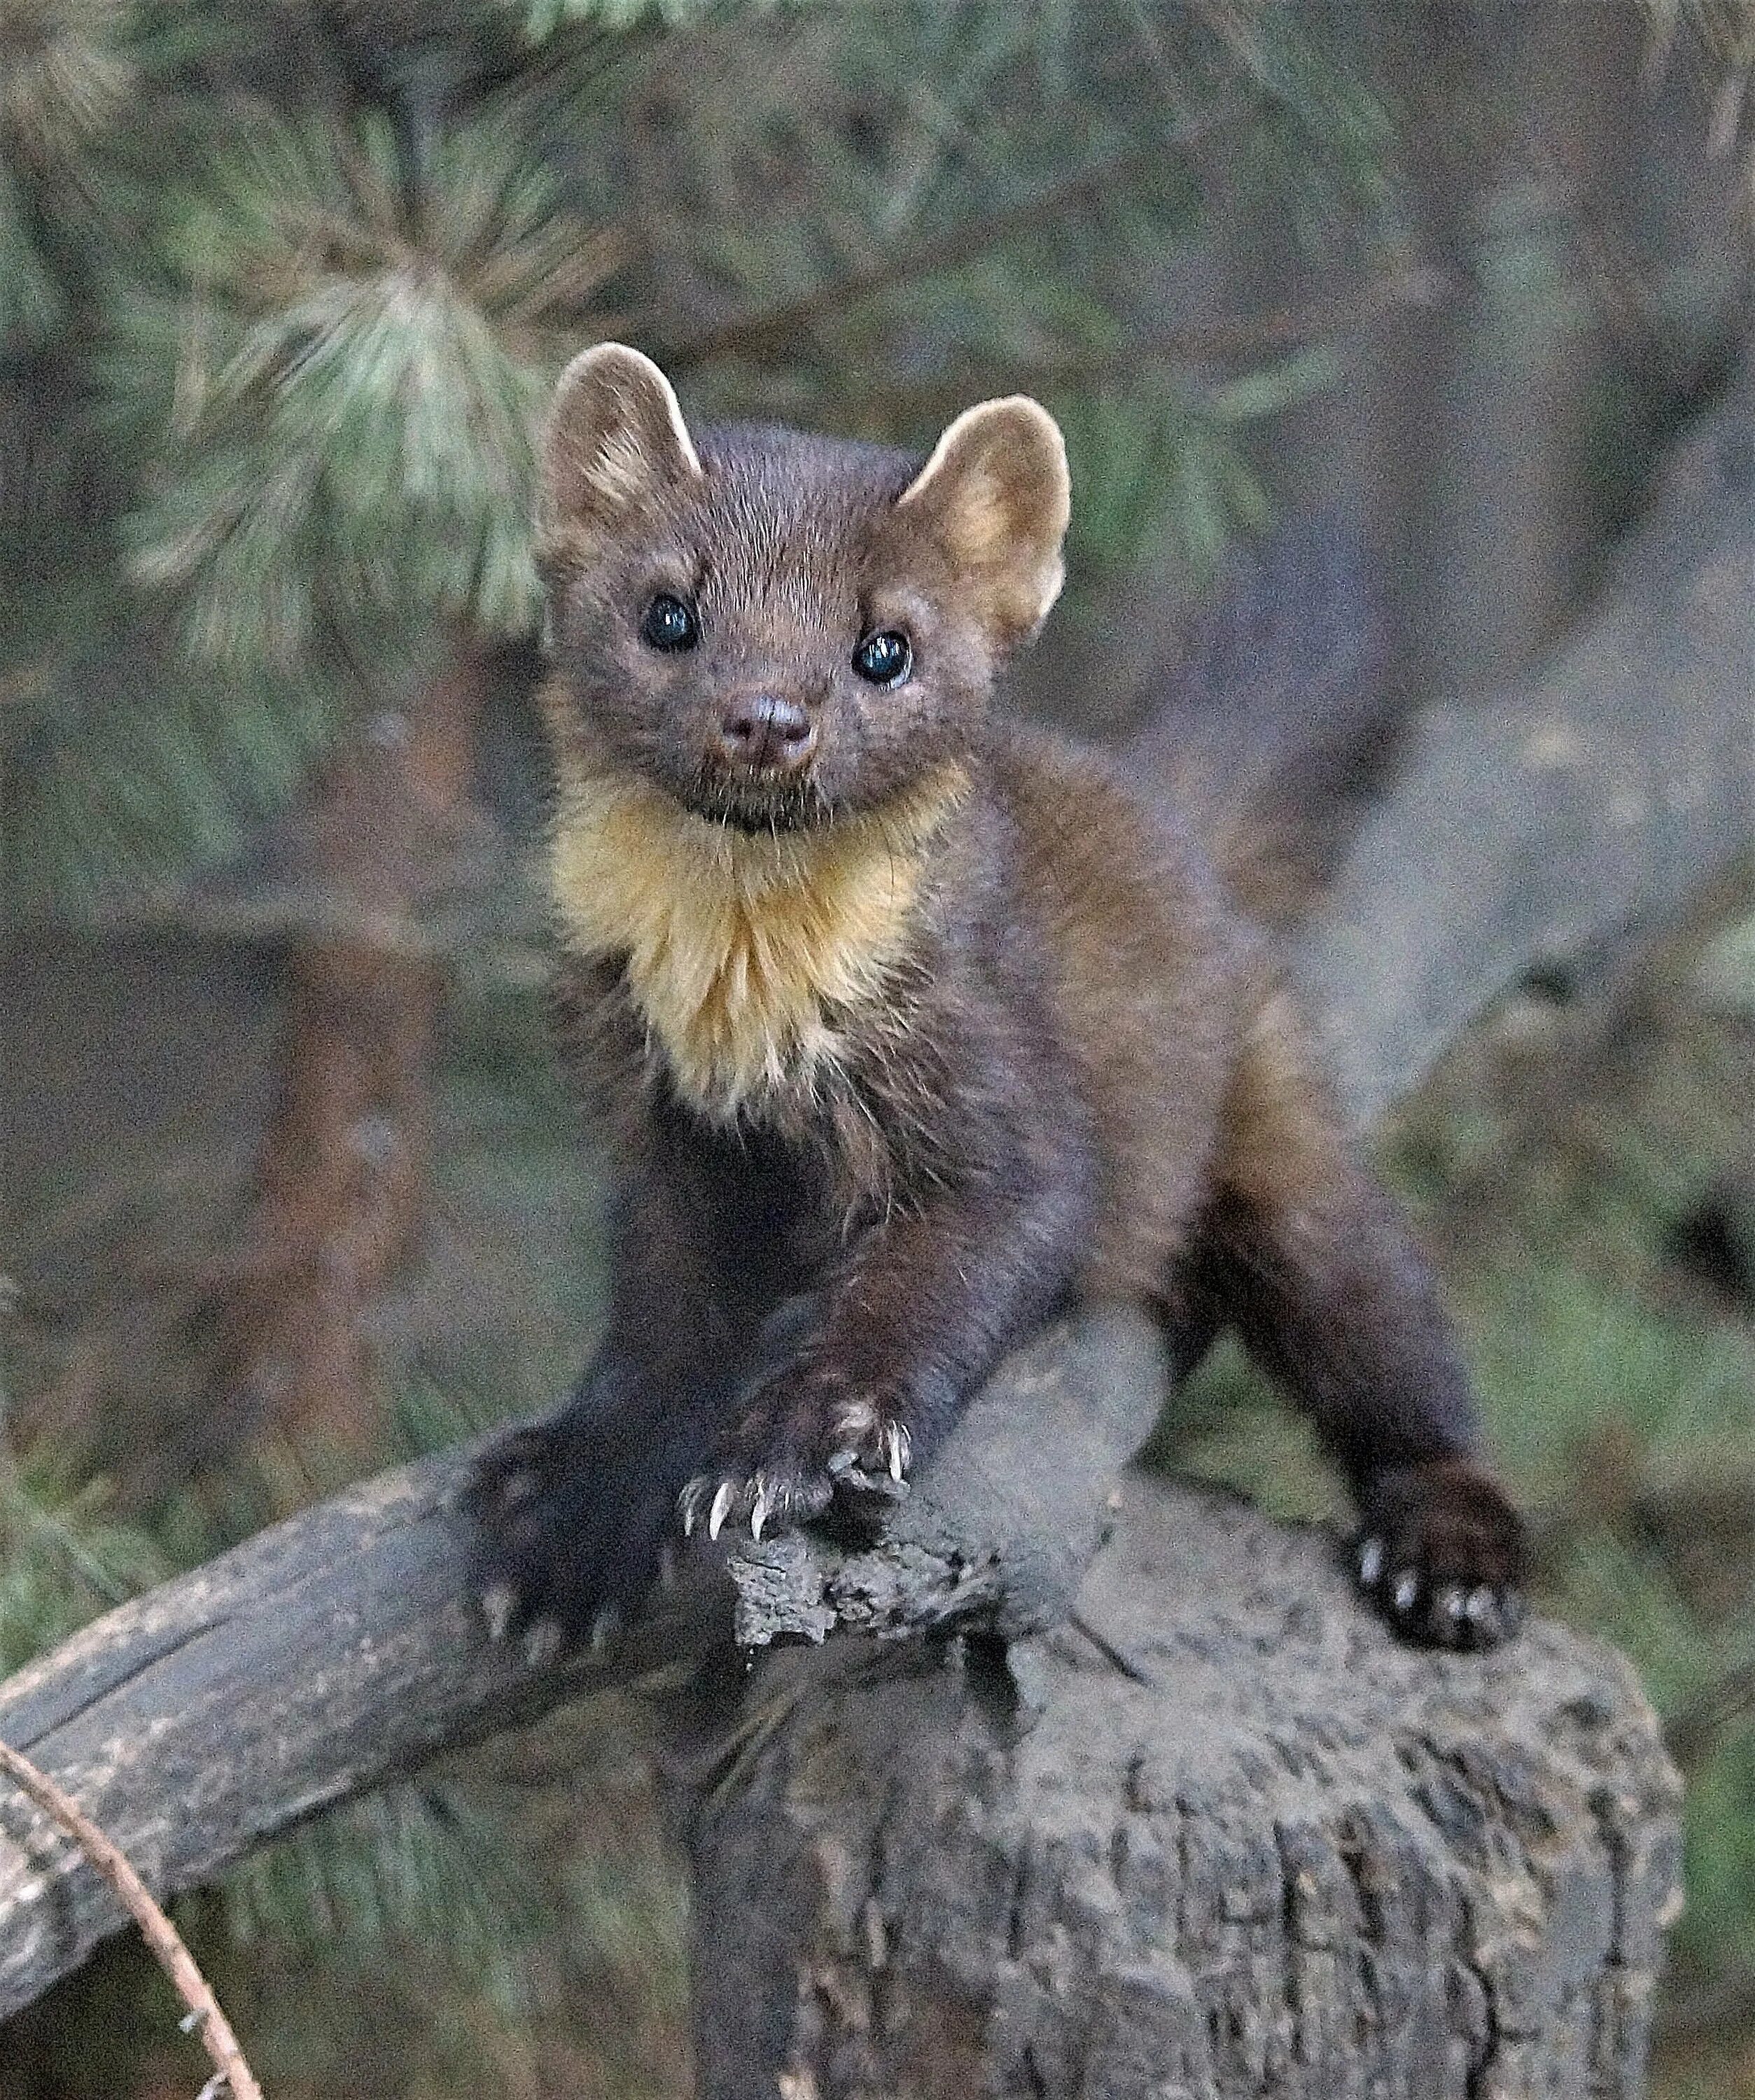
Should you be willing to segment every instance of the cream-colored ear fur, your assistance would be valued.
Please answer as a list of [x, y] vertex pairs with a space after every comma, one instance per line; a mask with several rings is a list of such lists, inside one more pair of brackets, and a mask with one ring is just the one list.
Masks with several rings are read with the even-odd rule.
[[660, 368], [642, 352], [611, 342], [591, 347], [572, 359], [558, 381], [541, 451], [541, 527], [543, 539], [552, 545], [602, 526], [638, 504], [703, 475], [701, 464], [673, 390]]
[[897, 509], [933, 528], [953, 560], [967, 574], [978, 606], [998, 641], [1005, 645], [1033, 633], [1050, 611], [1064, 582], [1063, 543], [1069, 517], [1070, 485], [1063, 437], [1053, 417], [1031, 397], [1017, 395], [979, 404], [959, 414], [942, 434], [922, 471], [898, 500]]

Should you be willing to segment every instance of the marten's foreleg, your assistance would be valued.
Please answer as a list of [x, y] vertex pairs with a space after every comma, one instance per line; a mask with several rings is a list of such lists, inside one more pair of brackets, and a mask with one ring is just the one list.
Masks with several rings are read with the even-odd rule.
[[521, 1634], [538, 1646], [606, 1630], [637, 1604], [660, 1571], [681, 1487], [712, 1450], [762, 1309], [752, 1262], [739, 1275], [721, 1229], [725, 1214], [685, 1158], [649, 1158], [631, 1183], [615, 1216], [608, 1325], [597, 1357], [567, 1404], [552, 1417], [515, 1432], [483, 1458], [468, 1498], [476, 1523], [476, 1585], [494, 1632]]
[[1177, 1312], [1193, 1332], [1216, 1316], [1235, 1326], [1249, 1350], [1309, 1413], [1347, 1476], [1360, 1514], [1358, 1577], [1400, 1633], [1451, 1647], [1489, 1644], [1512, 1630], [1520, 1614], [1526, 1543], [1521, 1520], [1480, 1458], [1473, 1393], [1432, 1281], [1392, 1202], [1352, 1157], [1325, 1088], [1313, 1075], [1289, 1001], [1277, 996], [1264, 1004], [1246, 1043], [1228, 1106], [1211, 1203], [1178, 1293]]
[[1087, 1239], [1094, 1203], [1094, 1173], [1083, 1144], [1057, 1132], [1035, 1142], [992, 1149], [953, 1177], [870, 1225], [816, 1283], [795, 1351], [766, 1348], [765, 1367], [746, 1385], [729, 1433], [684, 1494], [686, 1521], [718, 1529], [739, 1520], [756, 1529], [820, 1512], [839, 1486], [882, 1489], [897, 1483], [942, 1435], [1002, 1356], [1070, 1292]]

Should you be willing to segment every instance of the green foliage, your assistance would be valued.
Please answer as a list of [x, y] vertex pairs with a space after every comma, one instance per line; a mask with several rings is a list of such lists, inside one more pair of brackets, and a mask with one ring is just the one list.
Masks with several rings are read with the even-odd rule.
[[1746, 1467], [1755, 1480], [1755, 1350], [1736, 1329], [1661, 1313], [1558, 1260], [1474, 1277], [1466, 1286], [1473, 1357], [1493, 1427], [1496, 1446], [1537, 1506], [1559, 1508], [1574, 1492], [1581, 1454], [1592, 1445], [1618, 1440], [1623, 1467], [1635, 1467], [1639, 1486], [1656, 1492]]
[[29, 205], [19, 182], [10, 170], [0, 163], [0, 345], [31, 345], [49, 338], [64, 313], [64, 301], [59, 285], [35, 239]]
[[229, 664], [295, 667], [306, 660], [325, 624], [461, 620], [491, 631], [528, 631], [538, 610], [529, 549], [535, 423], [559, 359], [558, 319], [575, 329], [610, 267], [612, 244], [565, 209], [559, 177], [491, 114], [437, 135], [412, 196], [397, 131], [386, 115], [287, 119], [263, 110], [246, 130], [225, 127], [190, 183], [166, 199], [159, 233], [163, 284], [120, 292], [106, 377], [115, 418], [148, 458], [146, 498], [130, 523], [134, 571], [146, 585], [187, 589], [193, 653]]
[[[108, 1482], [81, 1477], [46, 1439], [33, 1440], [30, 1449], [20, 1454], [3, 1375], [0, 1373], [0, 1678], [68, 1636], [93, 1617], [165, 1577], [166, 1558], [144, 1531], [115, 1518]], [[0, 1274], [0, 1324], [14, 1310], [15, 1288], [10, 1277]]]
[[90, 157], [107, 130], [116, 123], [134, 85], [134, 69], [125, 42], [130, 12], [127, 0], [0, 0], [0, 351], [9, 353], [47, 341], [67, 316], [69, 300], [60, 271], [68, 232], [91, 207], [82, 179]]
[[139, 629], [107, 631], [95, 613], [88, 647], [54, 663], [12, 708], [3, 753], [16, 769], [3, 839], [7, 899], [22, 918], [89, 911], [123, 891], [139, 895], [196, 863], [221, 861], [242, 850], [257, 823], [283, 806], [334, 735], [340, 708], [333, 685], [257, 673], [228, 682], [205, 668], [167, 660], [161, 638]]
[[0, 51], [7, 62], [0, 79], [0, 126], [10, 152], [42, 174], [76, 164], [80, 154], [117, 118], [134, 84], [134, 69], [124, 42], [133, 11], [130, 0], [7, 0], [0, 8]]
[[1208, 385], [1139, 350], [1208, 210], [1191, 137], [1217, 135], [1263, 196], [1303, 201], [1308, 239], [1369, 242], [1385, 218], [1381, 112], [1290, 10], [1224, 4], [1159, 15], [1122, 0], [786, 7], [670, 0], [485, 0], [430, 11], [0, 1], [0, 339], [38, 349], [71, 385], [53, 408], [24, 386], [12, 405], [41, 435], [0, 463], [0, 510], [17, 525], [0, 568], [0, 673], [28, 701], [0, 730], [10, 901], [35, 912], [235, 850], [389, 675], [450, 628], [527, 633], [540, 610], [529, 550], [534, 430], [559, 361], [593, 335], [631, 332], [670, 360], [700, 407], [809, 419], [924, 443], [974, 393], [1035, 384], [1065, 413], [1080, 494], [1074, 573], [1095, 580], [1168, 558], [1200, 574], [1263, 514], [1247, 431], [1323, 377], [1315, 358]]
[[1701, 997], [1718, 1010], [1755, 1021], [1755, 916], [1739, 920], [1717, 935], [1703, 953], [1697, 965], [1696, 979]]
[[[258, 1979], [250, 2045], [266, 2075], [307, 2090], [443, 2093], [545, 2089], [511, 2066], [545, 2064], [551, 2079], [572, 2054], [593, 2074], [562, 2089], [637, 2097], [680, 2089], [675, 2041], [686, 2021], [686, 1921], [672, 1862], [664, 1857], [650, 1807], [606, 1739], [570, 1740], [551, 1727], [523, 1744], [536, 1769], [552, 1760], [554, 1776], [541, 1793], [475, 1774], [460, 1782], [395, 1789], [269, 1847], [228, 1881], [215, 1951]], [[320, 2023], [310, 2017], [313, 1984], [324, 2006]]]
[[51, 1454], [33, 1450], [24, 1467], [0, 1454], [0, 1675], [69, 1635], [93, 1616], [165, 1577], [167, 1563], [155, 1542], [135, 1527], [117, 1520], [109, 1511], [107, 1485], [100, 1480], [76, 1481]]
[[715, 0], [500, 0], [500, 4], [521, 21], [525, 35], [535, 44], [571, 28], [584, 26], [622, 33], [650, 24], [674, 28], [692, 24], [708, 14]]
[[337, 1972], [371, 1967], [395, 1947], [442, 1947], [456, 1978], [471, 1978], [509, 2015], [531, 2011], [525, 1974], [515, 1957], [554, 1923], [529, 1877], [520, 1873], [503, 1824], [458, 1789], [424, 1786], [392, 1789], [351, 1807], [263, 1850], [227, 1877], [226, 1904], [228, 1928], [239, 1946], [270, 1945], [277, 1961], [293, 1960]]

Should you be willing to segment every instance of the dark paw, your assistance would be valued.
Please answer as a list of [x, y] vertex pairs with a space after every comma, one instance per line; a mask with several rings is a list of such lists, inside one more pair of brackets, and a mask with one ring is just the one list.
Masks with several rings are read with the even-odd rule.
[[650, 1450], [642, 1458], [608, 1447], [605, 1440], [564, 1415], [515, 1431], [483, 1457], [463, 1502], [474, 1526], [474, 1584], [492, 1639], [520, 1641], [531, 1664], [545, 1663], [571, 1642], [604, 1645], [668, 1566], [665, 1538], [672, 1521], [673, 1475], [660, 1475]]
[[1457, 1650], [1493, 1647], [1515, 1633], [1523, 1619], [1527, 1552], [1523, 1521], [1491, 1476], [1466, 1460], [1453, 1460], [1396, 1469], [1379, 1476], [1365, 1495], [1356, 1561], [1358, 1581], [1400, 1637], [1423, 1644]]
[[685, 1533], [703, 1525], [713, 1538], [728, 1524], [747, 1524], [752, 1537], [819, 1515], [836, 1496], [894, 1498], [904, 1493], [912, 1449], [910, 1432], [902, 1419], [877, 1399], [853, 1393], [822, 1374], [796, 1370], [770, 1378], [750, 1394], [738, 1423], [712, 1464], [688, 1480], [678, 1499]]

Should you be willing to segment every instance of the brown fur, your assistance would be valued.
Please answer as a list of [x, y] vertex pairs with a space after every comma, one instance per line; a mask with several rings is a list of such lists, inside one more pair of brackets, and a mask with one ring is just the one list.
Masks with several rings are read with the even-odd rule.
[[[489, 1586], [511, 1610], [575, 1625], [639, 1593], [674, 1513], [763, 1524], [818, 1511], [841, 1485], [918, 1462], [1003, 1351], [1068, 1297], [1124, 1295], [1154, 1307], [1185, 1365], [1228, 1323], [1312, 1414], [1351, 1480], [1374, 1538], [1365, 1564], [1398, 1626], [1422, 1638], [1467, 1643], [1506, 1630], [1522, 1549], [1516, 1518], [1474, 1459], [1471, 1401], [1434, 1293], [1389, 1203], [1353, 1161], [1269, 958], [1193, 845], [1100, 758], [995, 718], [990, 686], [1004, 652], [1038, 624], [1059, 588], [1067, 485], [1058, 431], [1034, 403], [989, 403], [957, 418], [928, 461], [774, 431], [706, 430], [697, 446], [657, 368], [618, 347], [587, 354], [563, 381], [545, 455], [545, 542], [558, 647], [546, 706], [558, 775], [551, 876], [565, 951], [567, 1026], [615, 1135], [623, 1192], [608, 1339], [573, 1407], [490, 1467], [482, 1490]], [[756, 705], [809, 728], [801, 758], [742, 758], [718, 727]], [[913, 652], [905, 675], [880, 688], [858, 674], [863, 638], [902, 633]], [[655, 595], [683, 602], [693, 625], [674, 646], [644, 638]]]

